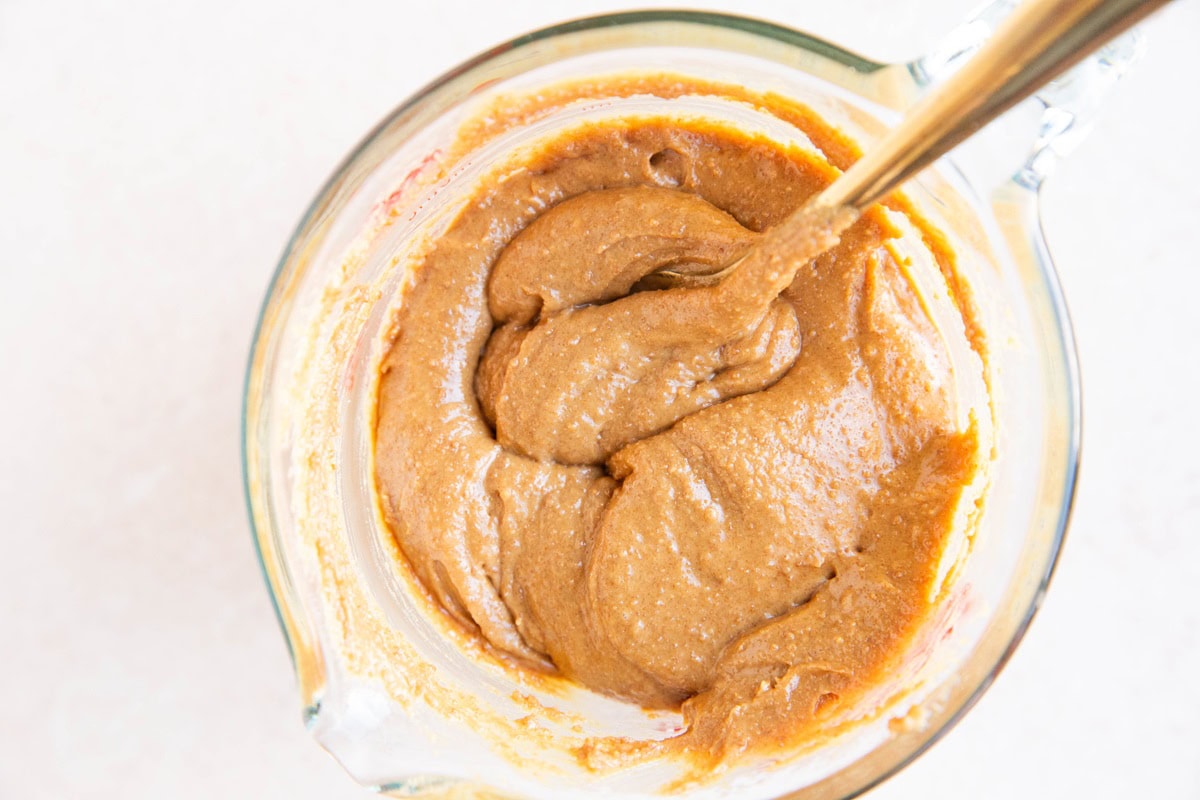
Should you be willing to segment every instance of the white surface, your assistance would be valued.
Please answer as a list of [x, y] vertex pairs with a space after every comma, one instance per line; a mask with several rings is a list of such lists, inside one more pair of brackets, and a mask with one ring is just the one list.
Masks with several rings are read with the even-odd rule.
[[[254, 560], [240, 491], [238, 420], [243, 365], [260, 299], [284, 241], [315, 190], [347, 149], [394, 104], [453, 63], [505, 37], [567, 17], [622, 7], [599, 0], [568, 2], [323, 4], [129, 2], [119, 10], [8, 0], [0, 4], [0, 501], [5, 517], [0, 564], [0, 798], [365, 798], [301, 729], [288, 659]], [[1047, 185], [1045, 223], [1074, 314], [1085, 380], [1085, 456], [1071, 536], [1047, 604], [1007, 670], [966, 721], [918, 763], [870, 795], [872, 800], [915, 798], [1200, 798], [1200, 431], [1194, 411], [1200, 391], [1200, 274], [1195, 237], [1200, 234], [1200, 139], [1194, 55], [1200, 0], [1183, 0], [1149, 24], [1150, 52], [1115, 95], [1101, 126]], [[971, 0], [924, 1], [908, 12], [882, 4], [778, 1], [732, 3], [742, 13], [780, 19], [886, 58], [915, 55], [971, 9]]]

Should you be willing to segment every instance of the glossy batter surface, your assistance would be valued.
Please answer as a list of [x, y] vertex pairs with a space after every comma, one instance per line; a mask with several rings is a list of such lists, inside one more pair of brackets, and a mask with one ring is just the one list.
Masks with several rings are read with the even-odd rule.
[[[919, 292], [888, 243], [901, 234], [879, 209], [868, 211], [838, 238], [829, 219], [814, 219], [808, 236], [765, 254], [750, 245], [831, 179], [833, 171], [817, 156], [724, 128], [648, 120], [587, 127], [547, 143], [497, 180], [485, 182], [441, 234], [428, 244], [396, 313], [393, 338], [381, 364], [376, 440], [376, 474], [388, 524], [415, 572], [444, 610], [499, 650], [537, 669], [555, 670], [595, 690], [651, 707], [682, 707], [688, 726], [678, 745], [714, 755], [794, 740], [798, 731], [876, 683], [929, 607], [937, 567], [961, 497], [981, 466], [975, 432], [960, 425], [950, 353], [929, 297]], [[714, 286], [650, 289], [644, 277], [662, 268], [709, 273], [749, 253]]]

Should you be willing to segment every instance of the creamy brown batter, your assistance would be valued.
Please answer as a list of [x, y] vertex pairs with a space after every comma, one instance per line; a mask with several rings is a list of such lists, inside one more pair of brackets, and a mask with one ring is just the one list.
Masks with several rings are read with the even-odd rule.
[[[879, 209], [870, 210], [837, 239], [824, 219], [814, 220], [809, 239], [767, 252], [751, 243], [830, 181], [835, 171], [818, 156], [715, 125], [649, 119], [589, 126], [547, 142], [499, 179], [485, 183], [423, 254], [398, 310], [379, 385], [375, 467], [386, 517], [411, 567], [445, 611], [499, 650], [534, 668], [561, 673], [597, 691], [652, 707], [681, 707], [688, 726], [677, 745], [710, 756], [794, 742], [808, 726], [879, 682], [930, 607], [938, 564], [961, 497], [981, 466], [975, 429], [961, 430], [949, 350], [929, 304], [887, 244], [901, 234]], [[645, 277], [661, 269], [710, 273], [750, 253], [714, 286], [648, 289]]]

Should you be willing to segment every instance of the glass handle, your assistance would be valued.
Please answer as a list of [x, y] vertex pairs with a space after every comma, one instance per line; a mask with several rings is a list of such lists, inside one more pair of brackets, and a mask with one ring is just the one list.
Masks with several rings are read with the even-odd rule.
[[[1037, 188], [1062, 157], [1068, 155], [1092, 129], [1106, 98], [1128, 69], [1144, 54], [1146, 43], [1144, 33], [1134, 28], [1105, 45], [1037, 92], [1035, 96], [1042, 109], [1033, 145], [1013, 179], [1027, 188]], [[950, 76], [982, 47], [998, 26], [1018, 5], [1017, 0], [995, 0], [981, 8], [962, 25], [950, 32], [932, 52], [908, 64], [907, 69], [920, 92]]]
[[1017, 6], [1016, 0], [995, 0], [978, 9], [967, 21], [950, 32], [935, 48], [931, 53], [910, 63], [908, 69], [917, 85], [923, 90], [953, 73], [975, 53], [994, 32], [998, 26]]
[[1036, 138], [1025, 162], [1014, 176], [1014, 180], [1027, 188], [1036, 189], [1062, 157], [1070, 154], [1093, 128], [1107, 97], [1131, 66], [1144, 55], [1146, 47], [1145, 35], [1139, 30], [1133, 29], [1105, 46], [1059, 78], [1049, 84], [1035, 96], [1044, 106]]

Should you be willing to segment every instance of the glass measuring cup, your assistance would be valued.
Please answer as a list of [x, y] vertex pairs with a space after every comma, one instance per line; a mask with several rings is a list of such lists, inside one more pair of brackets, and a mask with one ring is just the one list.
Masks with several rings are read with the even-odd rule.
[[[500, 796], [551, 797], [655, 796], [677, 776], [672, 763], [653, 761], [618, 771], [584, 770], [567, 753], [591, 736], [663, 737], [678, 723], [668, 715], [652, 714], [584, 692], [545, 696], [504, 670], [479, 664], [431, 621], [412, 584], [397, 569], [374, 508], [370, 455], [372, 352], [397, 280], [391, 255], [423, 225], [431, 225], [491, 157], [539, 131], [518, 131], [480, 151], [446, 155], [459, 126], [492, 97], [625, 70], [666, 71], [783, 94], [811, 107], [864, 146], [980, 41], [1007, 4], [992, 5], [933, 54], [910, 64], [881, 65], [791, 30], [739, 17], [681, 12], [647, 12], [601, 17], [546, 29], [498, 47], [448, 74], [399, 108], [350, 155], [314, 202], [285, 253], [264, 307], [247, 381], [245, 427], [247, 493], [263, 567], [293, 654], [307, 723], [315, 736], [361, 782], [404, 797], [476, 789]], [[927, 635], [928, 649], [898, 680], [879, 718], [828, 744], [780, 763], [748, 761], [689, 788], [690, 797], [850, 796], [889, 775], [938, 738], [979, 696], [1008, 657], [1041, 599], [1060, 546], [1073, 491], [1078, 443], [1078, 384], [1069, 324], [1039, 226], [1037, 188], [1059, 154], [1079, 135], [1095, 102], [1135, 51], [1117, 48], [1086, 63], [1045, 94], [1040, 107], [1024, 107], [917, 179], [908, 193], [952, 240], [990, 331], [996, 451], [987, 503], [946, 611]], [[539, 122], [567, 126], [581, 114], [633, 114], [647, 99], [630, 96]], [[737, 116], [747, 112], [702, 96], [671, 99], [679, 112]], [[584, 720], [580, 733], [549, 715], [526, 734], [511, 724], [540, 707]], [[346, 640], [374, 633], [388, 641], [379, 651], [347, 651]], [[387, 658], [405, 664], [408, 684], [381, 666]], [[507, 740], [490, 735], [479, 719], [493, 719]]]

